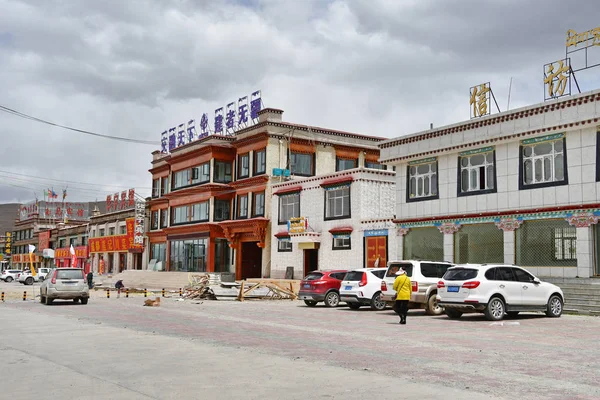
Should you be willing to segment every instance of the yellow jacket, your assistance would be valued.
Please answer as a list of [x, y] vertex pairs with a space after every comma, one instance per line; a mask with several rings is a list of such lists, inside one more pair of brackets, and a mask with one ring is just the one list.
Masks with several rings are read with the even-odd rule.
[[393, 285], [393, 289], [397, 292], [396, 300], [410, 300], [412, 291], [412, 286], [410, 278], [405, 274], [398, 276], [395, 280]]

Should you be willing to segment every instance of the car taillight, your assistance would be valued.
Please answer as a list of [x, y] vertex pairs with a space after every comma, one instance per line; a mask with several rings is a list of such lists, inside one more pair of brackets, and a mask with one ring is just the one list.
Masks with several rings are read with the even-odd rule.
[[445, 285], [443, 281], [439, 281], [437, 285], [437, 287], [438, 289], [446, 287], [445, 286]]
[[466, 282], [461, 286], [464, 288], [469, 289], [473, 289], [477, 288], [480, 284], [480, 282], [478, 281], [469, 281], [471, 282]]
[[361, 281], [359, 283], [359, 287], [366, 286], [367, 284], [367, 278], [366, 273], [363, 273], [362, 276]]
[[56, 284], [56, 281], [57, 271], [54, 271], [51, 281], [52, 284]]
[[414, 292], [418, 292], [419, 286], [418, 287], [418, 282], [414, 281], [413, 283], [412, 281], [412, 291]]
[[387, 291], [387, 286], [386, 282], [382, 280], [380, 289], [382, 292]]

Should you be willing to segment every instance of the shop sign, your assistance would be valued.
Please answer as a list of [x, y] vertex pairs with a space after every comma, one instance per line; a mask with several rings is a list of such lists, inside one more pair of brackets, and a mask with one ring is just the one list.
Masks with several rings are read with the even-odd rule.
[[144, 238], [145, 228], [144, 224], [145, 222], [145, 210], [146, 206], [144, 201], [138, 201], [135, 205], [135, 221], [134, 244], [133, 248], [139, 248], [143, 247], [144, 243]]
[[44, 232], [39, 232], [38, 237], [38, 248], [41, 252], [42, 251], [49, 248], [50, 235], [50, 231], [42, 231]]
[[4, 255], [5, 253], [8, 257], [11, 253], [12, 239], [12, 232], [5, 232], [5, 248]]
[[121, 211], [133, 208], [135, 205], [135, 189], [132, 188], [127, 191], [122, 191], [119, 196], [119, 193], [115, 193], [112, 195], [107, 195], [106, 200], [106, 211], [108, 212]]
[[388, 236], [388, 229], [378, 229], [374, 230], [365, 230], [364, 233], [364, 237], [369, 237], [384, 236]]
[[117, 235], [94, 238], [89, 238], [89, 249], [90, 253], [119, 252], [124, 252], [134, 248], [134, 242], [135, 220], [134, 218], [128, 218], [126, 221], [126, 235]]
[[87, 220], [89, 216], [89, 206], [87, 203], [55, 202], [41, 201], [34, 202], [20, 206], [19, 217], [20, 221], [26, 220], [38, 216], [41, 218], [61, 220], [65, 219], [70, 220]]
[[[254, 92], [249, 96], [245, 96], [238, 99], [237, 106], [235, 101], [228, 103], [226, 107], [221, 107], [215, 110], [213, 129], [211, 129], [208, 114], [203, 112], [200, 121], [197, 132], [196, 128], [195, 119], [190, 119], [187, 123], [182, 123], [162, 132], [161, 135], [161, 152], [166, 154], [174, 150], [179, 147], [212, 134], [229, 136], [240, 130], [258, 122], [258, 114], [262, 107], [261, 91], [259, 90]], [[248, 99], [250, 97], [250, 104], [248, 108]]]
[[[73, 257], [70, 252], [70, 248], [58, 248], [60, 249], [55, 249], [54, 254], [54, 259], [69, 259]], [[75, 258], [88, 258], [88, 246], [78, 246], [74, 247], [75, 253]]]
[[308, 219], [309, 218], [301, 216], [303, 217], [291, 218], [288, 222], [288, 232], [291, 233], [303, 233], [307, 231], [308, 229]]

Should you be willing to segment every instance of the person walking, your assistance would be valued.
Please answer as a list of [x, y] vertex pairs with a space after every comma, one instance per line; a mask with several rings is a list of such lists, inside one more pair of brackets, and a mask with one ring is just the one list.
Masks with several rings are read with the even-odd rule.
[[86, 279], [87, 277], [87, 282], [89, 289], [92, 289], [93, 287], [93, 274], [91, 271], [87, 273]]
[[393, 289], [396, 291], [396, 299], [394, 304], [394, 308], [395, 312], [399, 315], [400, 319], [400, 324], [406, 324], [407, 313], [408, 309], [408, 304], [411, 297], [412, 289], [412, 284], [410, 279], [403, 268], [400, 268], [396, 273], [396, 278], [393, 285]]

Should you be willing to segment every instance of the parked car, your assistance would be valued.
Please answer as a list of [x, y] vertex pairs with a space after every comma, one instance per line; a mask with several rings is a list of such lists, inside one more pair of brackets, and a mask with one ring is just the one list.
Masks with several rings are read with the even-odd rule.
[[382, 299], [389, 305], [393, 305], [397, 293], [393, 289], [393, 284], [396, 278], [396, 273], [401, 266], [406, 271], [407, 276], [411, 278], [412, 288], [411, 298], [409, 304], [409, 309], [424, 309], [429, 315], [439, 315], [443, 313], [444, 309], [438, 305], [437, 298], [437, 284], [439, 280], [453, 264], [445, 262], [414, 260], [404, 260], [400, 261], [390, 261], [384, 278], [381, 283]]
[[364, 268], [350, 271], [347, 272], [340, 286], [340, 302], [346, 302], [351, 309], [358, 309], [364, 305], [369, 306], [375, 310], [385, 310], [386, 304], [381, 297], [381, 282], [387, 268]]
[[521, 312], [542, 311], [549, 317], [560, 317], [563, 311], [564, 297], [562, 290], [556, 285], [542, 281], [524, 269], [516, 266], [492, 264], [467, 264], [449, 268], [442, 280], [438, 284], [438, 302], [444, 309], [449, 318], [460, 318], [463, 313], [475, 312], [483, 313], [488, 320], [497, 321], [503, 319], [505, 315], [513, 317]]
[[89, 289], [85, 281], [83, 269], [67, 268], [56, 268], [51, 271], [47, 279], [44, 280], [40, 286], [40, 302], [50, 305], [56, 299], [71, 299], [75, 302], [80, 302], [87, 305], [89, 297]]
[[342, 281], [347, 271], [343, 270], [336, 270], [332, 271], [312, 271], [300, 282], [299, 299], [304, 300], [305, 304], [310, 307], [314, 307], [320, 302], [324, 302], [327, 307], [336, 307], [340, 301], [339, 289]]
[[23, 284], [27, 285], [31, 285], [35, 282], [43, 281], [46, 276], [50, 270], [49, 268], [41, 268], [38, 270], [36, 270], [36, 276], [32, 276], [31, 271], [27, 270], [20, 273], [17, 277], [17, 281]]
[[22, 272], [22, 270], [12, 269], [8, 270], [4, 270], [0, 276], [0, 279], [4, 280], [6, 282], [11, 282], [16, 279], [18, 274]]

